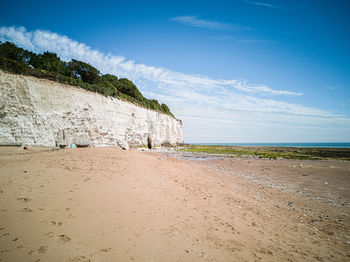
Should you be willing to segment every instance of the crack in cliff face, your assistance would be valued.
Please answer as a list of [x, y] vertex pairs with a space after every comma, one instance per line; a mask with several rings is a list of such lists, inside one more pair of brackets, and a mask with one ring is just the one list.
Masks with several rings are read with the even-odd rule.
[[183, 143], [182, 130], [182, 122], [165, 114], [139, 107], [133, 104], [112, 98], [107, 98], [101, 95], [54, 82], [26, 76], [14, 75], [0, 71], [0, 123], [0, 143], [20, 142], [27, 145], [39, 145], [51, 147], [58, 147], [73, 144], [93, 146], [119, 146], [126, 149], [130, 146], [135, 147], [148, 144], [148, 138], [152, 139], [152, 146], [167, 143], [173, 145]]

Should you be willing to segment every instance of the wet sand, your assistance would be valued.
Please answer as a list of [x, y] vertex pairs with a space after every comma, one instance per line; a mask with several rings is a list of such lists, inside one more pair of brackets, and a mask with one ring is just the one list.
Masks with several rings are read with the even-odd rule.
[[24, 151], [19, 148], [0, 148], [0, 261], [329, 261], [348, 261], [350, 257], [350, 214], [349, 210], [350, 162], [283, 160], [227, 160], [191, 161], [172, 158], [160, 153], [127, 151], [111, 148], [99, 148], [71, 149], [54, 151], [34, 149]]

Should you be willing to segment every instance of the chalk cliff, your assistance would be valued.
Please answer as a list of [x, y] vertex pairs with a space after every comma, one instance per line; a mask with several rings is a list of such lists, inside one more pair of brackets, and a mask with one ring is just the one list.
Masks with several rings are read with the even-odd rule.
[[62, 146], [71, 144], [88, 145], [96, 147], [111, 146], [131, 147], [147, 145], [149, 138], [153, 145], [170, 144], [175, 145], [183, 142], [181, 121], [165, 114], [139, 107], [131, 103], [93, 93], [76, 87], [70, 86], [47, 80], [26, 76], [10, 74], [0, 70], [0, 144], [10, 144], [17, 143], [27, 145], [33, 145], [53, 147]]

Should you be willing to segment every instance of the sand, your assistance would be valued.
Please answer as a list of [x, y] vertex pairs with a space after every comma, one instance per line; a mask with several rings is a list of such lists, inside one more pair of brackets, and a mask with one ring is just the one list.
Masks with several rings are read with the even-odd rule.
[[0, 261], [329, 261], [348, 261], [350, 257], [350, 216], [349, 207], [350, 162], [271, 160], [217, 160], [197, 162], [170, 158], [158, 153], [120, 150], [113, 148], [99, 148], [69, 149], [53, 151], [41, 149], [0, 148]]

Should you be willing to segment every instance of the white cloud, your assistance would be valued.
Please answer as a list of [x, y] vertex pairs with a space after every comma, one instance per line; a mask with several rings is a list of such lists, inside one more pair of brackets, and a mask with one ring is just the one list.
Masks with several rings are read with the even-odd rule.
[[329, 90], [334, 91], [342, 90], [343, 88], [340, 86], [336, 86], [332, 85], [334, 86], [325, 86], [325, 88]]
[[254, 85], [250, 84], [245, 80], [230, 80], [212, 79], [206, 76], [196, 75], [192, 75], [146, 65], [142, 64], [138, 64], [131, 60], [127, 60], [123, 57], [109, 54], [105, 55], [98, 51], [92, 49], [86, 45], [70, 39], [66, 36], [59, 35], [48, 31], [37, 30], [33, 32], [28, 32], [22, 27], [0, 27], [0, 41], [4, 41], [9, 40], [22, 47], [36, 52], [49, 51], [57, 53], [62, 59], [67, 60], [73, 58], [85, 61], [97, 67], [103, 72], [107, 72], [125, 76], [135, 79], [140, 78], [168, 85], [185, 86], [189, 86], [194, 89], [200, 90], [217, 87], [229, 89], [236, 89], [250, 93], [263, 93], [273, 95], [286, 95], [299, 96], [303, 93], [283, 90], [275, 90], [263, 85]]
[[[24, 48], [37, 52], [49, 51], [57, 53], [65, 61], [73, 58], [87, 62], [99, 69], [103, 73], [109, 73], [128, 78], [135, 82], [145, 96], [157, 99], [161, 102], [167, 103], [176, 116], [183, 119], [185, 142], [204, 142], [217, 141], [216, 137], [219, 136], [222, 142], [258, 142], [276, 141], [280, 138], [280, 142], [291, 141], [287, 136], [296, 136], [303, 132], [309, 136], [312, 142], [318, 135], [320, 141], [328, 136], [328, 142], [332, 134], [345, 136], [344, 130], [350, 130], [350, 118], [336, 115], [328, 111], [293, 103], [289, 103], [281, 100], [281, 96], [291, 96], [296, 97], [303, 94], [299, 92], [273, 89], [265, 85], [250, 84], [247, 80], [234, 79], [228, 80], [211, 78], [206, 76], [189, 74], [172, 71], [167, 69], [139, 64], [134, 61], [110, 54], [104, 54], [86, 45], [73, 40], [65, 36], [47, 31], [38, 30], [31, 32], [22, 27], [0, 27], [0, 41], [11, 41]], [[260, 129], [265, 136], [258, 137], [256, 129]]]
[[213, 38], [219, 40], [225, 40], [230, 39], [233, 37], [230, 35], [225, 35], [223, 36], [218, 36]]
[[35, 50], [35, 47], [32, 42], [32, 34], [31, 32], [27, 32], [25, 28], [23, 27], [0, 27], [0, 41], [4, 41], [8, 39], [13, 42], [20, 46], [21, 46], [26, 49], [33, 50]]
[[194, 16], [177, 16], [179, 17], [174, 17], [169, 20], [174, 21], [185, 25], [194, 27], [203, 28], [221, 31], [227, 31], [243, 29], [250, 29], [247, 27], [245, 27], [233, 25], [228, 23], [224, 23], [216, 21], [207, 20], [201, 19], [199, 19]]
[[239, 41], [243, 43], [252, 44], [259, 44], [270, 43], [274, 43], [273, 41], [261, 39], [240, 39]]
[[260, 6], [276, 9], [283, 9], [283, 7], [282, 6], [274, 5], [269, 3], [263, 2], [258, 2], [247, 0], [243, 1], [248, 4], [259, 6]]

